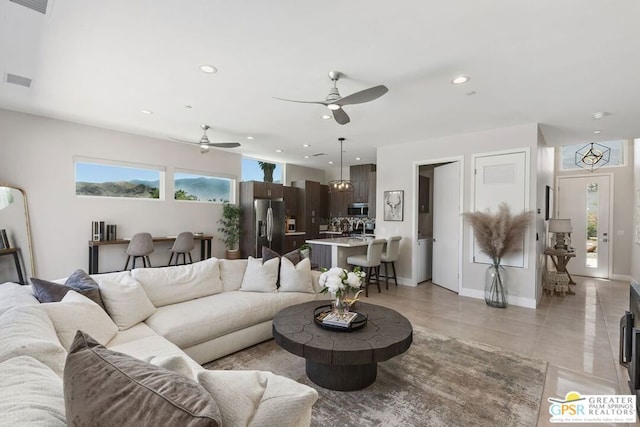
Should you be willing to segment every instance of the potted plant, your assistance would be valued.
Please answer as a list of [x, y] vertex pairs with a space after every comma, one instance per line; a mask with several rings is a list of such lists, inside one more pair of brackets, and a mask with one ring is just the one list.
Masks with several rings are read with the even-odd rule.
[[218, 221], [219, 226], [218, 230], [223, 236], [222, 240], [223, 240], [226, 247], [226, 259], [236, 259], [240, 258], [240, 253], [238, 245], [240, 236], [240, 207], [225, 201], [223, 207], [222, 217]]
[[311, 251], [311, 247], [307, 243], [303, 243], [299, 248], [302, 258], [306, 258], [310, 257]]

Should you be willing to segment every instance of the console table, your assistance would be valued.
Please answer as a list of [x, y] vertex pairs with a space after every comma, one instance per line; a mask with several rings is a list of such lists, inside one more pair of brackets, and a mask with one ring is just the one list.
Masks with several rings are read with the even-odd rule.
[[[88, 241], [89, 249], [89, 274], [95, 274], [99, 273], [99, 249], [101, 246], [130, 244], [130, 239], [115, 239], [117, 240], [99, 241]], [[200, 241], [200, 259], [203, 260], [211, 257], [211, 248], [213, 236], [209, 235], [202, 236], [194, 236], [195, 241]], [[177, 238], [174, 236], [165, 236], [161, 237], [152, 237], [154, 243], [165, 242], [173, 242]]]
[[7, 255], [12, 255], [13, 257], [18, 276], [19, 284], [24, 285], [26, 284], [24, 278], [20, 262], [19, 253], [20, 252], [19, 248], [6, 248], [4, 249], [0, 249], [0, 256]]
[[[576, 283], [572, 278], [570, 274], [567, 269], [567, 265], [572, 257], [576, 257], [576, 253], [574, 252], [559, 251], [551, 248], [547, 248], [544, 252], [546, 256], [550, 257], [556, 269], [556, 271], [566, 273], [569, 279], [569, 285], [575, 285]], [[569, 289], [568, 293], [572, 294], [574, 292]]]

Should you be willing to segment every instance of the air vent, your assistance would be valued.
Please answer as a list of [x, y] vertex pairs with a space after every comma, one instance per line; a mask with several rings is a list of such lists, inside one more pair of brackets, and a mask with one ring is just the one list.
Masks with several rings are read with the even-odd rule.
[[6, 76], [6, 82], [9, 83], [18, 85], [30, 88], [32, 81], [30, 78], [25, 77], [13, 74], [7, 73]]
[[313, 157], [325, 156], [328, 154], [326, 153], [315, 153], [317, 154], [312, 154]]
[[12, 2], [33, 10], [43, 14], [46, 14], [47, 5], [49, 0], [9, 0]]

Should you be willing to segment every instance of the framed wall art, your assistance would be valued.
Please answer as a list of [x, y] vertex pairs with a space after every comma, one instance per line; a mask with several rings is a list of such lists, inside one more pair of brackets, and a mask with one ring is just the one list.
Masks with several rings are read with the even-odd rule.
[[553, 218], [554, 201], [553, 194], [553, 189], [549, 186], [547, 185], [545, 189], [545, 220], [549, 220], [549, 219]]
[[384, 191], [384, 197], [383, 201], [384, 207], [384, 221], [403, 221], [404, 201], [404, 190], [395, 190], [393, 191]]

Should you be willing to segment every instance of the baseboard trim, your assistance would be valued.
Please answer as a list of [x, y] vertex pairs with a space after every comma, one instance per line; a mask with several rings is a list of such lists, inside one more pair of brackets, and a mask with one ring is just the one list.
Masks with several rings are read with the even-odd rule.
[[[527, 308], [536, 309], [537, 304], [535, 299], [509, 295], [507, 299], [508, 305], [513, 305], [522, 307]], [[484, 300], [484, 291], [475, 289], [462, 288], [459, 293], [460, 296], [464, 296]]]
[[610, 280], [613, 280], [627, 282], [631, 282], [633, 279], [630, 275], [620, 274], [612, 274], [610, 278]]

